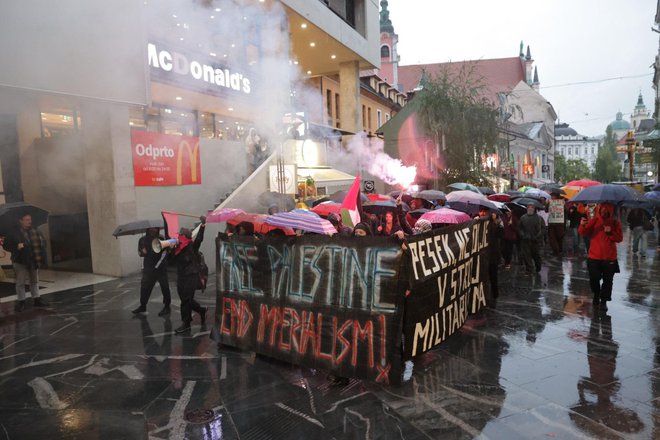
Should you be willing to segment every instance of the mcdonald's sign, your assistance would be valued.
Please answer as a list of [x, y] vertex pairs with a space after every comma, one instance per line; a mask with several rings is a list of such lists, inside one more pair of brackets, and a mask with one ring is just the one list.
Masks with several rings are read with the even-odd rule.
[[199, 146], [199, 138], [195, 137], [166, 134], [133, 130], [131, 136], [134, 178], [135, 186], [160, 186], [201, 184], [201, 170]]

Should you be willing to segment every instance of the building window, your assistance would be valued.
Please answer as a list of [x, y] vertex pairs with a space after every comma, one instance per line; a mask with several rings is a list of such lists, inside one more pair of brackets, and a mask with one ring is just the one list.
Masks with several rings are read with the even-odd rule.
[[387, 114], [386, 112], [385, 117], [386, 122], [390, 120], [390, 116], [388, 112]]
[[[129, 125], [131, 129], [147, 131], [147, 114], [145, 106], [130, 106], [129, 109]], [[156, 131], [157, 129], [157, 123], [156, 125]]]
[[371, 113], [371, 107], [368, 107], [367, 110], [367, 129], [370, 133], [372, 128]]
[[568, 147], [568, 156], [571, 156], [572, 154], [572, 148], [570, 147]]
[[382, 46], [381, 47], [381, 58], [388, 58], [389, 60], [390, 55], [390, 51], [389, 46], [385, 45], [384, 45]]
[[215, 119], [214, 114], [206, 112], [199, 112], [198, 118], [199, 132], [199, 136], [203, 138], [211, 138], [215, 137]]
[[328, 120], [328, 124], [332, 126], [332, 121], [333, 117], [332, 112], [332, 92], [329, 88], [326, 91], [326, 107]]
[[594, 153], [595, 150], [593, 146], [591, 148], [591, 154], [593, 157]]
[[382, 124], [382, 114], [381, 110], [377, 110], [377, 128], [379, 128]]
[[78, 115], [76, 110], [72, 108], [48, 108], [41, 112], [41, 133], [42, 137], [53, 137], [75, 133], [80, 127], [80, 118]]
[[338, 93], [335, 93], [335, 111], [336, 127], [339, 128], [340, 126], [340, 121], [339, 123], [340, 117], [340, 97]]
[[362, 129], [365, 130], [366, 130], [367, 123], [366, 122], [366, 106], [364, 105], [362, 105]]

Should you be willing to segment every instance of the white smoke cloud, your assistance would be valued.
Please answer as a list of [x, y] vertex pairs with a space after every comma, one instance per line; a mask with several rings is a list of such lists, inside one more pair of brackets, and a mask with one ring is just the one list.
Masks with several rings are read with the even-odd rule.
[[365, 133], [359, 133], [352, 138], [347, 146], [344, 160], [361, 164], [369, 173], [381, 179], [386, 183], [390, 185], [397, 185], [407, 188], [415, 179], [417, 170], [415, 166], [406, 166], [398, 159], [392, 157], [385, 153], [383, 140], [379, 138], [368, 138]]

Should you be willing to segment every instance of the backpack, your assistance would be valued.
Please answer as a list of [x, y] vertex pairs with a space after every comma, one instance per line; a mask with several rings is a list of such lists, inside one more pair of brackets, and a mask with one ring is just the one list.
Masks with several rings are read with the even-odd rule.
[[201, 251], [197, 253], [198, 257], [198, 261], [199, 271], [198, 270], [199, 280], [197, 288], [204, 292], [207, 285], [209, 274], [209, 270], [207, 265], [205, 261], [203, 253]]

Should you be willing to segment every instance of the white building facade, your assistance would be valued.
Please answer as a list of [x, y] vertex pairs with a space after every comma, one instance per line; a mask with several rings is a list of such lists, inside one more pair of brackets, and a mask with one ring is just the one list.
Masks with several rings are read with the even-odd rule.
[[555, 142], [556, 154], [561, 154], [567, 160], [581, 160], [586, 163], [592, 173], [595, 169], [596, 160], [602, 143], [601, 139], [597, 138], [589, 137], [579, 134], [566, 123], [555, 125]]

